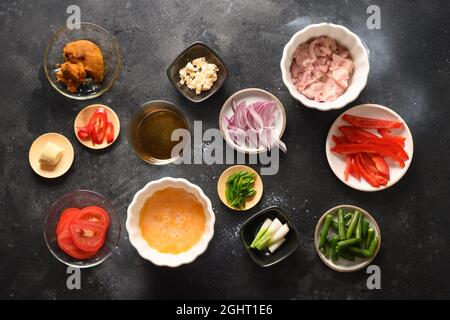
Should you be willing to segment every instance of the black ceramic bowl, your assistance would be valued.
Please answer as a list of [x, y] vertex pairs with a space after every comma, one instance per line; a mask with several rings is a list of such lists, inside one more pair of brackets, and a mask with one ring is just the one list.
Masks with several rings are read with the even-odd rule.
[[[287, 215], [279, 207], [270, 207], [257, 213], [247, 220], [240, 228], [240, 238], [246, 250], [252, 259], [260, 266], [265, 267], [275, 264], [283, 260], [293, 253], [298, 248], [298, 237], [296, 229], [293, 223]], [[283, 223], [287, 223], [289, 228], [289, 233], [285, 236], [286, 240], [273, 254], [263, 253], [257, 250], [250, 248], [250, 245], [266, 218], [274, 219], [277, 218]]]
[[[227, 78], [228, 72], [224, 63], [214, 51], [206, 45], [200, 42], [195, 42], [176, 57], [167, 70], [167, 75], [170, 81], [177, 90], [186, 98], [193, 102], [200, 102], [205, 100], [211, 96], [221, 88]], [[185, 85], [180, 85], [179, 70], [185, 67], [187, 63], [199, 57], [205, 57], [208, 62], [216, 64], [219, 70], [217, 73], [217, 79], [210, 90], [206, 91], [202, 91], [198, 96], [194, 90], [190, 89]]]

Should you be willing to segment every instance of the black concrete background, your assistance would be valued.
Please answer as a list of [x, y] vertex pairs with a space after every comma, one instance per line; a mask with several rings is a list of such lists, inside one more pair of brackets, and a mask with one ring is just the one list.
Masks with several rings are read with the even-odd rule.
[[[118, 40], [123, 56], [123, 68], [119, 79], [111, 90], [101, 97], [89, 102], [78, 102], [64, 97], [51, 88], [45, 77], [42, 66], [43, 54], [49, 38], [66, 20], [66, 7], [75, 1], [1, 1], [0, 8], [0, 150], [0, 297], [9, 299], [30, 298], [286, 298], [450, 298], [449, 226], [450, 220], [449, 73], [450, 69], [448, 17], [450, 13], [448, 1], [267, 1], [76, 1], [82, 11], [82, 21], [93, 22], [109, 30]], [[406, 120], [414, 136], [415, 150], [413, 162], [406, 176], [395, 186], [382, 192], [366, 193], [350, 189], [338, 180], [329, 168], [324, 151], [325, 137], [332, 122], [343, 111], [318, 112], [301, 106], [289, 94], [282, 82], [279, 64], [284, 45], [295, 32], [310, 24], [324, 22], [343, 24], [358, 34], [370, 49], [371, 70], [367, 87], [351, 106], [368, 102], [389, 106]], [[82, 272], [82, 289], [70, 291], [66, 288], [66, 268], [50, 254], [44, 242], [42, 228], [43, 219], [52, 202], [63, 194], [79, 188], [94, 190], [111, 199], [125, 222], [127, 207], [136, 191], [150, 181], [164, 176], [183, 177], [201, 186], [212, 201], [216, 215], [215, 235], [206, 253], [191, 264], [176, 269], [160, 268], [140, 258], [123, 232], [119, 248], [113, 256], [100, 266]], [[167, 99], [183, 108], [191, 120], [202, 120], [204, 128], [218, 127], [219, 108], [230, 94], [247, 87], [259, 87], [274, 93], [285, 105], [287, 116], [287, 127], [284, 137], [288, 147], [288, 155], [282, 156], [279, 174], [264, 178], [265, 194], [258, 206], [246, 213], [231, 212], [221, 204], [216, 193], [216, 182], [225, 165], [149, 166], [132, 153], [125, 136], [131, 113], [140, 103], [155, 99]], [[371, 212], [380, 224], [383, 236], [382, 248], [374, 263], [381, 267], [383, 289], [371, 291], [366, 288], [367, 274], [363, 271], [350, 274], [337, 273], [325, 266], [315, 253], [312, 236], [317, 219], [328, 208], [344, 203], [356, 204]], [[270, 205], [277, 205], [288, 212], [299, 230], [300, 248], [284, 262], [266, 269], [260, 268], [249, 258], [238, 238], [239, 225], [252, 214]], [[178, 94], [166, 78], [165, 71], [172, 59], [187, 46], [197, 40], [206, 42], [218, 52], [230, 69], [230, 78], [217, 95], [201, 104], [192, 104]], [[80, 108], [95, 102], [110, 105], [119, 115], [122, 125], [122, 136], [111, 148], [100, 152], [89, 151], [78, 143], [73, 133], [73, 120]], [[59, 180], [45, 180], [34, 174], [28, 163], [28, 148], [37, 136], [49, 131], [60, 132], [70, 139], [75, 149], [75, 161], [70, 171]], [[366, 9], [371, 3], [381, 6], [382, 30], [368, 30]]]

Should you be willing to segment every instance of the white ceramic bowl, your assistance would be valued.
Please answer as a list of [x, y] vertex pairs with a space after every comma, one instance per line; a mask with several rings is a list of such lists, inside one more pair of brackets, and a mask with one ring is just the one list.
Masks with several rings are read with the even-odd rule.
[[[191, 183], [185, 179], [165, 177], [165, 178], [150, 182], [143, 188], [136, 193], [127, 211], [127, 216], [126, 227], [129, 237], [130, 242], [138, 252], [142, 258], [150, 261], [156, 265], [160, 266], [177, 267], [183, 264], [191, 263], [200, 255], [206, 251], [208, 245], [214, 234], [215, 217], [210, 200], [203, 192], [201, 188]], [[140, 210], [144, 204], [147, 198], [151, 196], [154, 192], [169, 187], [182, 188], [193, 194], [203, 206], [206, 217], [205, 231], [199, 242], [188, 251], [177, 254], [162, 253], [150, 247], [143, 237], [139, 226]]]
[[[313, 108], [323, 111], [342, 108], [356, 99], [359, 95], [366, 85], [370, 67], [369, 68], [368, 50], [358, 36], [343, 26], [327, 23], [321, 23], [308, 26], [297, 32], [284, 47], [283, 54], [280, 65], [281, 67], [283, 81], [292, 96], [306, 107]], [[293, 84], [290, 71], [294, 53], [299, 45], [306, 42], [312, 38], [318, 37], [324, 35], [335, 39], [349, 50], [352, 57], [355, 68], [349, 86], [345, 92], [334, 101], [328, 102], [319, 102], [308, 98], [299, 92]]]
[[[399, 115], [389, 108], [375, 104], [364, 104], [350, 108], [340, 115], [338, 117], [332, 125], [327, 136], [325, 147], [327, 159], [330, 166], [335, 175], [344, 183], [350, 187], [362, 191], [371, 192], [384, 190], [398, 182], [406, 173], [412, 161], [414, 149], [412, 135], [410, 130], [405, 121]], [[335, 145], [332, 139], [332, 135], [342, 136], [338, 126], [350, 125], [342, 119], [343, 114], [349, 114], [364, 117], [398, 121], [402, 122], [405, 125], [400, 129], [392, 129], [392, 134], [401, 135], [406, 138], [404, 149], [410, 158], [405, 163], [405, 167], [401, 168], [394, 162], [390, 159], [386, 158], [390, 171], [390, 179], [386, 186], [382, 186], [378, 188], [373, 187], [363, 179], [360, 181], [351, 176], [345, 182], [344, 174], [346, 163], [344, 156], [333, 153], [330, 149]], [[379, 134], [373, 130], [368, 130], [375, 134]]]
[[225, 117], [231, 118], [234, 113], [232, 106], [232, 99], [238, 104], [244, 100], [249, 104], [259, 101], [268, 101], [272, 100], [275, 101], [278, 108], [278, 116], [274, 122], [273, 133], [277, 140], [281, 140], [283, 134], [286, 126], [286, 114], [283, 105], [277, 97], [265, 90], [257, 88], [247, 88], [236, 92], [227, 99], [223, 105], [219, 117], [219, 125], [221, 133], [224, 138], [229, 145], [236, 150], [243, 153], [256, 154], [266, 152], [268, 148], [260, 145], [258, 148], [250, 148], [246, 146], [241, 146], [235, 143], [231, 137], [227, 129], [227, 123]]
[[[339, 205], [329, 210], [322, 215], [317, 224], [315, 229], [314, 240], [316, 250], [320, 258], [325, 264], [331, 268], [336, 271], [343, 272], [352, 272], [360, 270], [364, 268], [370, 264], [375, 258], [379, 251], [381, 246], [381, 234], [379, 226], [375, 220], [368, 212], [361, 208], [356, 206], [350, 205]], [[335, 262], [325, 256], [323, 252], [319, 248], [320, 231], [324, 222], [325, 218], [328, 214], [335, 216], [335, 220], [337, 220], [337, 211], [342, 208], [345, 212], [349, 212], [357, 210], [363, 214], [365, 219], [369, 222], [369, 227], [375, 230], [375, 234], [378, 238], [378, 245], [375, 252], [373, 256], [367, 259], [356, 258], [355, 261], [350, 261], [345, 259], [339, 258], [339, 260]], [[330, 228], [328, 237], [336, 233]]]

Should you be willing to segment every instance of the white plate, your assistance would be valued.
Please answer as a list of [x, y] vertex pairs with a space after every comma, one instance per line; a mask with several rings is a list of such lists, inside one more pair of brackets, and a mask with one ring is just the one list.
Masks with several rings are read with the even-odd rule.
[[[407, 171], [411, 163], [413, 156], [413, 139], [410, 131], [406, 123], [397, 113], [386, 107], [375, 104], [362, 104], [349, 109], [340, 115], [332, 125], [328, 133], [325, 146], [327, 159], [332, 170], [340, 180], [350, 187], [359, 190], [369, 192], [383, 190], [393, 185], [403, 177]], [[338, 128], [342, 125], [350, 125], [342, 119], [343, 114], [348, 114], [371, 118], [400, 121], [405, 125], [400, 129], [392, 129], [391, 132], [396, 135], [401, 135], [406, 138], [404, 148], [409, 157], [405, 164], [405, 168], [400, 168], [397, 163], [387, 158], [386, 159], [390, 169], [390, 179], [387, 185], [377, 188], [373, 187], [362, 178], [360, 182], [350, 175], [346, 182], [344, 176], [344, 172], [346, 164], [344, 155], [335, 154], [329, 150], [335, 145], [332, 139], [332, 135], [342, 136], [342, 134]], [[368, 130], [374, 133], [378, 134], [376, 131]]]
[[[366, 85], [370, 68], [368, 54], [368, 50], [359, 37], [344, 26], [328, 23], [321, 23], [319, 24], [312, 24], [297, 32], [284, 47], [283, 54], [280, 64], [283, 82], [289, 90], [292, 97], [301, 102], [304, 106], [324, 111], [341, 108], [355, 100]], [[290, 68], [292, 63], [293, 55], [299, 45], [322, 35], [328, 36], [336, 40], [350, 51], [355, 68], [349, 86], [345, 92], [334, 101], [326, 102], [321, 102], [312, 100], [301, 94], [293, 84], [291, 77]]]
[[234, 143], [229, 134], [227, 128], [227, 124], [225, 118], [226, 117], [230, 118], [234, 114], [231, 101], [234, 100], [237, 104], [246, 99], [247, 105], [259, 101], [267, 101], [274, 100], [279, 109], [278, 116], [275, 121], [274, 126], [274, 136], [280, 141], [284, 132], [286, 124], [286, 116], [284, 108], [281, 102], [272, 94], [262, 89], [256, 88], [248, 88], [238, 91], [229, 97], [224, 104], [221, 110], [219, 118], [219, 125], [222, 135], [229, 145], [236, 150], [245, 153], [254, 154], [267, 151], [268, 148], [264, 147], [254, 148], [249, 148], [240, 146]]
[[[340, 205], [331, 209], [324, 213], [317, 223], [314, 236], [314, 241], [316, 250], [319, 256], [324, 263], [331, 268], [336, 271], [343, 272], [352, 272], [360, 270], [369, 265], [374, 259], [378, 253], [380, 249], [381, 245], [381, 233], [378, 225], [375, 220], [368, 212], [361, 208], [351, 205]], [[345, 259], [339, 258], [335, 263], [330, 259], [326, 258], [322, 251], [319, 248], [320, 231], [322, 227], [326, 215], [330, 214], [336, 217], [337, 221], [337, 212], [341, 207], [345, 213], [350, 212], [357, 210], [364, 214], [364, 218], [369, 222], [369, 227], [375, 230], [375, 234], [378, 238], [378, 245], [375, 252], [373, 256], [367, 259], [363, 259], [358, 257], [355, 258], [355, 261], [350, 261]], [[328, 238], [335, 234], [334, 230], [330, 227]]]

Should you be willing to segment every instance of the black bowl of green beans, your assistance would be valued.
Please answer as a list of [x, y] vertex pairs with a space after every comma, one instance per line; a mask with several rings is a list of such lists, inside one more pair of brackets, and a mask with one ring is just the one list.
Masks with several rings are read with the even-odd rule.
[[319, 220], [316, 226], [314, 239], [316, 251], [323, 262], [331, 268], [340, 272], [353, 272], [364, 268], [371, 263], [379, 251], [381, 244], [381, 233], [378, 225], [375, 220], [368, 212], [361, 208], [351, 205], [340, 205], [327, 211]]

